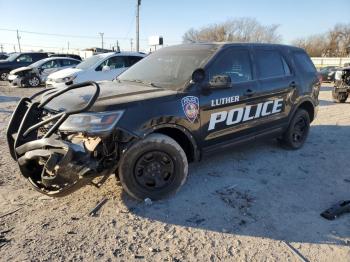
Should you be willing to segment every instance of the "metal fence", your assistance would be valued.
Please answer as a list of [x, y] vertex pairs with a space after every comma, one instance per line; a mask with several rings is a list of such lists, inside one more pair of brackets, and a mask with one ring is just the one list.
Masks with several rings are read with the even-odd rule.
[[345, 65], [343, 64], [350, 63], [350, 57], [313, 57], [311, 58], [315, 66], [318, 68], [329, 66], [337, 66], [341, 67]]

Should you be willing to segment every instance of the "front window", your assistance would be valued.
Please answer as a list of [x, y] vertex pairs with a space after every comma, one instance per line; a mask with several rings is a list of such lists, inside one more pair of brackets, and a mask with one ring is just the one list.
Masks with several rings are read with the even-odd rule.
[[115, 56], [106, 60], [102, 63], [96, 68], [96, 71], [101, 71], [104, 66], [109, 66], [111, 70], [112, 69], [116, 69], [123, 68], [125, 67], [125, 61], [126, 57], [120, 56]]
[[55, 68], [59, 67], [59, 65], [57, 61], [58, 60], [52, 60], [50, 61], [45, 63], [40, 67], [43, 69], [48, 69]]
[[117, 80], [126, 81], [138, 81], [146, 83], [152, 83], [154, 86], [172, 89], [178, 89], [183, 88], [187, 81], [189, 81], [194, 70], [203, 66], [215, 51], [212, 45], [204, 45], [199, 48], [188, 47], [190, 48], [164, 48], [146, 57], [135, 64], [119, 76]]
[[23, 54], [25, 55], [21, 55], [15, 60], [18, 62], [25, 62], [29, 63], [33, 61], [32, 57], [29, 55]]
[[101, 55], [95, 55], [93, 56], [92, 56], [88, 58], [76, 66], [77, 70], [78, 69], [86, 70], [89, 69], [97, 63], [102, 59]]

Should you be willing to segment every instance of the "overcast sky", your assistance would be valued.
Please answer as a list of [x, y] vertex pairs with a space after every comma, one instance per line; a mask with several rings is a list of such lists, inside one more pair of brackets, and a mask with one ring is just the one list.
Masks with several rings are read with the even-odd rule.
[[[290, 43], [293, 39], [327, 31], [337, 23], [350, 23], [350, 0], [325, 1], [303, 0], [251, 0], [247, 1], [227, 0], [204, 1], [200, 0], [142, 0], [140, 15], [140, 30], [141, 46], [142, 50], [148, 50], [148, 37], [152, 35], [163, 35], [165, 44], [171, 45], [181, 43], [183, 33], [192, 27], [197, 28], [213, 23], [218, 23], [230, 18], [245, 17], [253, 17], [263, 24], [280, 24], [279, 33], [283, 36], [283, 43]], [[36, 49], [43, 47], [67, 48], [68, 42], [71, 48], [82, 48], [102, 45], [98, 32], [104, 32], [105, 40], [105, 47], [111, 47], [118, 40], [123, 50], [130, 50], [130, 39], [133, 38], [135, 49], [135, 12], [136, 0], [61, 0], [57, 1], [31, 0], [0, 0], [0, 43], [9, 51], [13, 51], [13, 45], [17, 43], [16, 32], [3, 30], [3, 29], [66, 35], [60, 36], [40, 35], [20, 32], [22, 46], [26, 49]]]

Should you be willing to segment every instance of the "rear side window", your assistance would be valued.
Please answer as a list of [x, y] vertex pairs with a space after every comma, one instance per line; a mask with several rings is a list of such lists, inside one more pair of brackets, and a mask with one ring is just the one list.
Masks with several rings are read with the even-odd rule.
[[80, 62], [74, 60], [64, 59], [65, 60], [61, 60], [62, 67], [63, 66], [69, 66], [76, 65]]
[[134, 56], [129, 56], [128, 59], [127, 67], [130, 67], [131, 66], [142, 59], [144, 57]]
[[259, 74], [259, 78], [268, 78], [281, 77], [286, 76], [291, 74], [290, 69], [288, 65], [285, 60], [277, 50], [256, 50], [255, 55], [256, 53], [256, 62]]
[[208, 71], [209, 80], [218, 75], [225, 75], [230, 76], [232, 83], [236, 83], [249, 81], [253, 80], [250, 59], [250, 55], [248, 50], [230, 48], [225, 50], [224, 50], [210, 67]]
[[313, 63], [307, 54], [303, 52], [294, 52], [294, 55], [296, 66], [300, 68], [304, 71], [310, 73], [315, 73], [316, 71], [316, 69]]

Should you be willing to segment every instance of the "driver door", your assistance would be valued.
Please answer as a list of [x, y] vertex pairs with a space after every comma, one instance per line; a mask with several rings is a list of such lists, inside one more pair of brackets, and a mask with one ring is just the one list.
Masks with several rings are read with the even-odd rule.
[[255, 79], [251, 55], [249, 48], [237, 47], [228, 47], [220, 52], [209, 65], [206, 71], [208, 82], [216, 76], [229, 76], [231, 79], [231, 84], [223, 88], [208, 87], [202, 89], [200, 99], [200, 112], [203, 143], [203, 147], [208, 149], [213, 148], [219, 145], [227, 145], [229, 141], [248, 136], [253, 133], [254, 120], [250, 121], [243, 121], [251, 118], [255, 114], [253, 106], [247, 116], [243, 110], [246, 106], [254, 103], [256, 96], [258, 85]]

